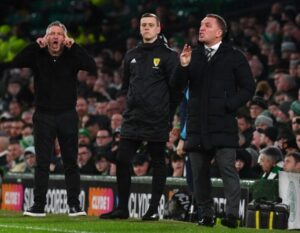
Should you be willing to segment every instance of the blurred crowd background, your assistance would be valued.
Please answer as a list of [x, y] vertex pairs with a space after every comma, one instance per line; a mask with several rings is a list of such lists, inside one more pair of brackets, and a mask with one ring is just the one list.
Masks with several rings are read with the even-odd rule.
[[[34, 145], [32, 121], [34, 96], [33, 75], [29, 69], [5, 69], [5, 63], [10, 62], [21, 49], [45, 34], [45, 29], [50, 22], [58, 20], [67, 26], [69, 36], [74, 38], [76, 42], [86, 48], [96, 61], [98, 72], [96, 76], [81, 70], [78, 74], [78, 97], [76, 109], [80, 118], [78, 162], [81, 174], [106, 175], [115, 175], [114, 159], [117, 152], [122, 116], [126, 103], [126, 97], [120, 93], [122, 82], [122, 65], [124, 54], [140, 42], [139, 29], [139, 17], [146, 12], [153, 12], [161, 18], [162, 31], [168, 40], [168, 45], [179, 53], [186, 42], [195, 48], [198, 43], [198, 32], [201, 19], [208, 13], [216, 13], [222, 15], [228, 23], [230, 32], [226, 38], [238, 49], [242, 50], [247, 58], [256, 83], [256, 93], [252, 100], [244, 107], [239, 110], [237, 121], [240, 132], [240, 147], [237, 151], [236, 167], [241, 178], [250, 179], [264, 178], [275, 179], [277, 170], [290, 169], [286, 164], [287, 157], [295, 161], [293, 171], [300, 172], [300, 158], [291, 154], [300, 150], [300, 24], [299, 0], [285, 0], [278, 1], [270, 0], [209, 0], [168, 0], [164, 1], [152, 0], [56, 0], [1, 0], [0, 5], [0, 163], [2, 175], [8, 172], [33, 172], [36, 161]], [[173, 128], [166, 146], [166, 162], [169, 176], [185, 177], [185, 159], [175, 153], [182, 125], [180, 117], [184, 111], [184, 105], [179, 107], [173, 122]], [[139, 149], [133, 162], [132, 173], [137, 176], [151, 175], [151, 162], [144, 145]], [[63, 169], [58, 142], [53, 149], [50, 168], [51, 173], [62, 173]], [[212, 169], [212, 177], [219, 177], [217, 166]]]

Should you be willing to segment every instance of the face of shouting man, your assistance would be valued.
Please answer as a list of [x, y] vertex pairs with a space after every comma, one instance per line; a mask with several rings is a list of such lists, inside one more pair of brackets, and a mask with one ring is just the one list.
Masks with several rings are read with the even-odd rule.
[[221, 28], [217, 19], [218, 18], [211, 17], [207, 16], [209, 17], [205, 17], [201, 22], [199, 30], [199, 41], [203, 43], [209, 47], [214, 46], [212, 45], [216, 44], [222, 40], [223, 34], [222, 28]]
[[46, 37], [48, 44], [48, 49], [49, 53], [53, 56], [59, 56], [62, 52], [64, 47], [64, 43], [66, 35], [66, 33], [63, 27], [57, 25], [53, 25], [47, 29], [46, 36]]

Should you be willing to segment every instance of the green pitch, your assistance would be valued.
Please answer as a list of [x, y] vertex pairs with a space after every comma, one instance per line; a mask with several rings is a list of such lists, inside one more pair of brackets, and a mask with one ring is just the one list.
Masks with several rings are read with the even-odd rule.
[[66, 215], [48, 215], [47, 217], [41, 218], [23, 217], [21, 212], [0, 211], [0, 232], [15, 233], [49, 233], [53, 232], [62, 233], [117, 233], [175, 233], [227, 233], [233, 232], [238, 233], [252, 233], [288, 232], [286, 231], [278, 231], [247, 229], [248, 228], [229, 229], [219, 225], [213, 228], [200, 227], [195, 224], [183, 222], [165, 220], [156, 222], [143, 222], [137, 219], [121, 220], [109, 221], [101, 220], [95, 217], [81, 217], [71, 218]]

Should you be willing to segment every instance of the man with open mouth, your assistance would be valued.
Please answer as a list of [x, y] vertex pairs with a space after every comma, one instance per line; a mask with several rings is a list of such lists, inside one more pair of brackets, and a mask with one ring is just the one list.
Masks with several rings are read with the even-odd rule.
[[85, 70], [96, 75], [96, 65], [92, 57], [87, 54], [85, 50], [75, 43], [73, 39], [68, 37], [66, 27], [57, 20], [47, 27], [45, 36], [36, 40], [36, 43], [31, 44], [26, 47], [16, 56], [11, 65], [13, 67], [26, 67], [31, 68], [34, 76], [35, 104], [35, 112], [33, 117], [34, 129], [34, 137], [37, 160], [37, 165], [35, 169], [34, 205], [23, 213], [27, 216], [40, 217], [47, 216], [44, 210], [46, 203], [46, 195], [48, 187], [50, 158], [53, 151], [55, 138], [57, 138], [60, 145], [64, 167], [69, 211], [69, 216], [79, 216], [87, 214], [80, 207], [78, 198], [80, 191], [80, 178], [79, 169], [77, 164], [78, 142], [78, 116], [75, 108], [77, 96], [77, 72], [80, 70]]

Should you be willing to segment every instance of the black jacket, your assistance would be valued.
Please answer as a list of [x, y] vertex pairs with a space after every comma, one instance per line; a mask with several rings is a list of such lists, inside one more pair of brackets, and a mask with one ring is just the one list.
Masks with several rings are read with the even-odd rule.
[[127, 52], [124, 61], [124, 74], [122, 91], [127, 94], [127, 105], [123, 115], [124, 119], [121, 131], [121, 137], [124, 138], [149, 141], [167, 141], [170, 128], [169, 121], [172, 114], [170, 111], [172, 103], [176, 104], [177, 98], [171, 93], [169, 83], [170, 78], [173, 74], [178, 63], [177, 53], [166, 46], [162, 39], [158, 39], [153, 43], [144, 43], [133, 49]]
[[31, 68], [33, 72], [34, 78], [35, 102], [36, 108], [39, 109], [49, 111], [66, 110], [75, 109], [77, 98], [77, 72], [80, 70], [86, 70], [96, 75], [96, 65], [92, 57], [87, 54], [85, 50], [75, 43], [70, 49], [65, 48], [59, 57], [52, 57], [49, 53], [47, 48], [40, 48], [37, 43], [32, 43], [23, 49], [14, 59], [11, 65], [13, 67], [24, 67]]
[[209, 150], [218, 147], [238, 147], [238, 131], [237, 122], [235, 118], [237, 109], [245, 104], [252, 96], [255, 89], [255, 85], [248, 62], [241, 52], [233, 48], [228, 44], [222, 42], [219, 48], [209, 62], [204, 53], [204, 46], [200, 45], [192, 51], [192, 57], [189, 66], [185, 67], [178, 65], [174, 78], [172, 78], [171, 85], [177, 88], [184, 88], [188, 84], [190, 92], [189, 96], [187, 116], [187, 137], [186, 150], [192, 150], [202, 148]]

